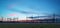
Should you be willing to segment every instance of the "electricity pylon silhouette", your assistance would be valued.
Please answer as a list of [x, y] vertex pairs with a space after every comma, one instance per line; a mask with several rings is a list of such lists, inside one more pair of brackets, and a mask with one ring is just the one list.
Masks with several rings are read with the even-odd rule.
[[53, 15], [53, 23], [55, 23], [55, 12]]

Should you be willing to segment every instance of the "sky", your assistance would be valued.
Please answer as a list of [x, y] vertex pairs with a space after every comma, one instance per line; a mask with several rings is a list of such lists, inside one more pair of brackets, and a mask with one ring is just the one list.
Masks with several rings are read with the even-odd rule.
[[0, 18], [1, 16], [4, 17], [16, 17], [23, 18], [33, 16], [44, 16], [48, 14], [54, 14], [52, 13], [59, 14], [60, 14], [59, 11], [60, 13], [60, 4], [59, 0], [0, 0]]

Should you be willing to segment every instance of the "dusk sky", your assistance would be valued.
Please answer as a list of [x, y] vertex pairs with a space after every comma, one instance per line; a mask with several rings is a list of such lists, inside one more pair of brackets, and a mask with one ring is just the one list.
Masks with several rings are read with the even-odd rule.
[[0, 16], [5, 17], [18, 17], [23, 18], [28, 17], [33, 15], [34, 16], [39, 16], [37, 15], [43, 16], [49, 14], [54, 14], [52, 13], [60, 14], [59, 11], [60, 13], [60, 5], [59, 7], [60, 3], [59, 0], [0, 0]]

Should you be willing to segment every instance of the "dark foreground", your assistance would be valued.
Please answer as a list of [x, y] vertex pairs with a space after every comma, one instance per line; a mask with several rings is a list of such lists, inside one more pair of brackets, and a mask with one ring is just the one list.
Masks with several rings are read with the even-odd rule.
[[35, 23], [37, 24], [33, 23], [29, 24], [30, 23], [0, 23], [0, 28], [60, 28], [60, 24], [58, 23]]
[[54, 20], [48, 19], [50, 20], [37, 20], [41, 22], [14, 22], [16, 21], [10, 22], [4, 22], [0, 21], [0, 28], [60, 28], [60, 22], [55, 22]]

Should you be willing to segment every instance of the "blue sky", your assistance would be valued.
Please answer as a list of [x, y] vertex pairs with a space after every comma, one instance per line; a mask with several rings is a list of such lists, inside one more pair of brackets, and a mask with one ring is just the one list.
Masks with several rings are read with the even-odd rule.
[[5, 17], [22, 17], [20, 18], [28, 17], [33, 15], [34, 16], [40, 15], [41, 16], [49, 14], [54, 14], [52, 13], [60, 14], [59, 11], [60, 13], [60, 9], [59, 4], [60, 6], [59, 2], [60, 4], [59, 0], [0, 0], [0, 16]]

